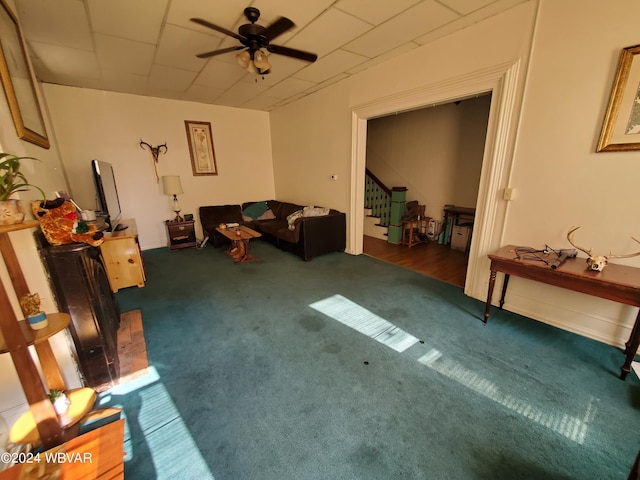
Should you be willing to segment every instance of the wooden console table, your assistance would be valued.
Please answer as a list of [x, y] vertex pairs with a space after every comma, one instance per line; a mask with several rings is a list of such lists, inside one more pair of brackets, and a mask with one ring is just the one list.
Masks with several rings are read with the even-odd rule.
[[[554, 269], [540, 261], [519, 259], [515, 251], [518, 246], [510, 245], [501, 248], [494, 253], [488, 255], [491, 260], [489, 285], [483, 322], [488, 321], [497, 271], [505, 274], [500, 303], [502, 310], [510, 276], [511, 275], [591, 295], [640, 308], [640, 268], [610, 264], [601, 272], [588, 270], [584, 258], [568, 258], [561, 265]], [[621, 370], [620, 378], [624, 380], [630, 371], [632, 362], [640, 343], [640, 311], [637, 316], [630, 336], [625, 345], [626, 358]]]

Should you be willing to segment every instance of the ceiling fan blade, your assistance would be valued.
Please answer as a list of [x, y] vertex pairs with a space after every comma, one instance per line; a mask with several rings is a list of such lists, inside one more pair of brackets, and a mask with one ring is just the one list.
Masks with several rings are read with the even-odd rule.
[[271, 24], [265, 28], [261, 35], [265, 37], [269, 42], [286, 31], [295, 26], [295, 24], [289, 19], [285, 17], [280, 17]]
[[244, 46], [233, 46], [235, 47], [230, 47], [213, 51], [208, 52], [196, 55], [199, 58], [207, 58], [218, 55], [238, 50], [245, 48]]
[[245, 40], [245, 38], [231, 31], [202, 19], [198, 18], [191, 18], [190, 20], [193, 22], [212, 29], [241, 41]]
[[317, 59], [317, 55], [315, 54], [287, 47], [275, 45], [267, 45], [267, 50], [272, 53], [283, 55], [302, 60], [310, 62], [315, 62]]

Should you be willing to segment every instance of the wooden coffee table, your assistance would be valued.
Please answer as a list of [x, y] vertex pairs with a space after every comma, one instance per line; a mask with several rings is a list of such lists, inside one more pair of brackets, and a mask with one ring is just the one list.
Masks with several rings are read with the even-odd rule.
[[227, 252], [233, 259], [235, 263], [243, 263], [255, 260], [255, 258], [249, 254], [248, 244], [250, 239], [260, 237], [261, 234], [241, 224], [240, 226], [227, 228], [216, 227], [216, 230], [230, 240], [231, 240], [231, 247]]

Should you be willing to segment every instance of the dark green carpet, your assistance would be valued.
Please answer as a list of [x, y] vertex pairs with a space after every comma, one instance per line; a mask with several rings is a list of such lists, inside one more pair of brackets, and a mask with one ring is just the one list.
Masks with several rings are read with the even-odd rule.
[[[487, 326], [480, 321], [484, 304], [464, 296], [461, 289], [363, 255], [329, 254], [307, 262], [257, 240], [250, 247], [259, 261], [236, 266], [222, 250], [211, 247], [172, 252], [164, 248], [143, 252], [148, 281], [145, 288], [129, 288], [116, 294], [122, 311], [141, 308], [152, 375], [104, 394], [102, 403], [123, 406], [127, 420], [127, 479], [177, 478], [254, 479], [625, 479], [640, 447], [640, 382], [632, 373], [624, 383], [616, 377], [624, 358], [619, 350], [495, 308]], [[308, 306], [338, 293], [422, 341], [400, 353]]]

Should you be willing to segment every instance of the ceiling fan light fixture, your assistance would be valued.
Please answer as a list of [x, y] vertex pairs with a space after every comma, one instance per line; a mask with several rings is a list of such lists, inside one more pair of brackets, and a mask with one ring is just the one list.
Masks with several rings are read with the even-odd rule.
[[264, 49], [269, 52], [309, 62], [314, 62], [318, 59], [316, 54], [273, 44], [272, 41], [295, 26], [291, 20], [285, 17], [279, 17], [266, 27], [256, 23], [260, 16], [260, 11], [254, 7], [247, 7], [244, 11], [245, 16], [250, 23], [241, 25], [236, 33], [203, 19], [197, 18], [189, 19], [193, 22], [238, 40], [242, 46], [228, 47], [196, 55], [199, 58], [203, 59], [237, 50], [247, 48], [236, 55], [238, 63], [246, 70], [263, 75], [269, 73], [271, 66], [268, 61], [268, 54], [260, 49]]
[[264, 73], [270, 70], [271, 66], [269, 62], [266, 54], [261, 50], [257, 50], [254, 54], [254, 63], [257, 69], [262, 73]]
[[236, 57], [238, 64], [243, 68], [248, 70], [251, 63], [251, 58], [249, 53], [247, 50], [243, 50], [243, 51], [237, 54]]

